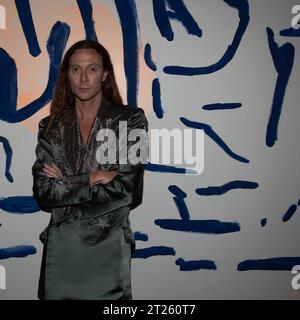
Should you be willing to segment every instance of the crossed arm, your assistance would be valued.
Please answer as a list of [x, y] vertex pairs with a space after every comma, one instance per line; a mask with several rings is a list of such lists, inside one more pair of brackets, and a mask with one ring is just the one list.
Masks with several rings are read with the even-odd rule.
[[[52, 151], [51, 144], [44, 135], [45, 124], [41, 120], [39, 128], [37, 151], [37, 158], [32, 168], [33, 180], [33, 193], [35, 198], [42, 207], [51, 208], [73, 205], [90, 207], [91, 206], [115, 199], [120, 199], [127, 198], [129, 204], [131, 202], [140, 170], [141, 162], [135, 165], [129, 164], [119, 165], [119, 170], [108, 171], [100, 170], [74, 175], [63, 175], [61, 169], [55, 164], [55, 160]], [[142, 128], [148, 130], [148, 123], [143, 110], [138, 107], [128, 120], [128, 129]], [[127, 146], [130, 147], [130, 142]]]

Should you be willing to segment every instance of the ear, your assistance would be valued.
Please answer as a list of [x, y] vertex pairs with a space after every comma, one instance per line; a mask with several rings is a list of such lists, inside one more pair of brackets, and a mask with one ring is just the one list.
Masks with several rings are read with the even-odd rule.
[[109, 72], [104, 72], [104, 74], [102, 78], [102, 82], [104, 82], [106, 80], [108, 73]]

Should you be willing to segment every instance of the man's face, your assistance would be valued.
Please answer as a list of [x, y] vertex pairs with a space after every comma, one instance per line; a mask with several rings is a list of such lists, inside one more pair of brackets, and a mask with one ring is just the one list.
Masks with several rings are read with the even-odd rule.
[[108, 73], [103, 71], [102, 58], [94, 49], [77, 49], [71, 57], [70, 59], [68, 76], [70, 83], [70, 88], [73, 93], [79, 100], [83, 101], [87, 101], [92, 99], [96, 96], [101, 93], [102, 83], [105, 79]]

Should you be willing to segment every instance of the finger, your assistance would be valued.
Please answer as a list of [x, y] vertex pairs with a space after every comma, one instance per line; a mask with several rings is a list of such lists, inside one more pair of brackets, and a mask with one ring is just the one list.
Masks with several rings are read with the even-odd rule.
[[49, 177], [52, 177], [59, 178], [57, 174], [54, 170], [46, 168], [43, 169], [43, 170], [45, 174]]
[[62, 173], [58, 166], [53, 163], [52, 165], [60, 177], [62, 177]]
[[46, 170], [50, 172], [56, 173], [56, 170], [50, 165], [45, 164], [43, 170]]

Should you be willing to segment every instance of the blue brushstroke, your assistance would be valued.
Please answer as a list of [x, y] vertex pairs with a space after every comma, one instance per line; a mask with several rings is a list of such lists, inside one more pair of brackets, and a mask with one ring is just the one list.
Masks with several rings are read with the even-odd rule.
[[137, 249], [131, 257], [134, 258], [141, 258], [145, 259], [150, 257], [153, 256], [157, 256], [170, 255], [175, 256], [176, 253], [174, 249], [175, 248], [163, 246], [152, 246], [152, 247], [140, 249]]
[[38, 56], [41, 52], [39, 45], [33, 20], [29, 0], [15, 0], [15, 3], [18, 14], [27, 43], [30, 54], [34, 57]]
[[91, 0], [77, 0], [77, 4], [79, 8], [84, 25], [86, 35], [86, 39], [97, 41], [99, 41], [98, 40], [94, 26], [93, 15], [93, 9], [92, 5]]
[[147, 65], [151, 70], [156, 71], [157, 69], [156, 63], [153, 61], [151, 53], [151, 46], [148, 42], [145, 46], [144, 53], [144, 58], [145, 62]]
[[[189, 34], [194, 35], [198, 37], [202, 37], [202, 31], [199, 27], [197, 23], [187, 9], [183, 1], [181, 0], [153, 0], [153, 8], [155, 21], [158, 28], [162, 36], [163, 37], [170, 41], [174, 40], [174, 35], [169, 19], [173, 19], [178, 21], [182, 23], [188, 33]], [[168, 5], [173, 11], [167, 11], [166, 4], [167, 1]]]
[[235, 222], [224, 222], [217, 220], [189, 220], [185, 221], [177, 219], [155, 219], [155, 224], [164, 229], [180, 231], [189, 232], [201, 233], [212, 234], [218, 234], [231, 233], [240, 231], [240, 227], [239, 223]]
[[155, 224], [165, 229], [180, 231], [195, 232], [199, 233], [220, 234], [240, 231], [240, 224], [233, 222], [223, 222], [216, 220], [190, 220], [190, 215], [186, 204], [184, 199], [187, 195], [185, 192], [175, 185], [169, 186], [169, 191], [176, 195], [173, 199], [178, 210], [181, 220], [175, 219], [158, 219], [154, 220]]
[[184, 200], [187, 196], [187, 194], [181, 189], [178, 186], [174, 185], [170, 185], [168, 189], [170, 189], [168, 190], [176, 196], [174, 197], [173, 198], [173, 199], [178, 210], [182, 220], [188, 220], [190, 219], [190, 215], [186, 204]]
[[144, 233], [138, 232], [134, 232], [134, 238], [135, 240], [144, 241], [148, 241], [148, 235]]
[[1, 76], [0, 83], [0, 119], [9, 123], [14, 123], [23, 121], [29, 118], [43, 107], [49, 103], [53, 95], [57, 76], [62, 57], [70, 31], [69, 26], [60, 22], [56, 22], [51, 31], [47, 44], [47, 49], [50, 60], [50, 66], [47, 87], [41, 96], [31, 103], [24, 107], [17, 109], [17, 97], [18, 93], [17, 82], [17, 71], [14, 59], [10, 57], [4, 49], [0, 48], [0, 72]]
[[180, 271], [188, 271], [205, 269], [208, 270], [216, 270], [217, 268], [215, 262], [210, 260], [195, 260], [185, 261], [184, 259], [180, 258], [175, 261], [175, 263], [180, 267]]
[[270, 116], [268, 122], [266, 136], [266, 144], [269, 148], [273, 146], [277, 140], [278, 127], [283, 105], [283, 101], [290, 76], [293, 67], [295, 50], [294, 46], [290, 43], [286, 43], [280, 47], [278, 45], [274, 40], [274, 33], [271, 28], [267, 28], [268, 42], [275, 68], [278, 75], [274, 94]]
[[290, 206], [285, 214], [283, 215], [282, 220], [284, 222], [286, 222], [291, 219], [295, 212], [296, 212], [297, 208], [297, 204], [294, 204]]
[[139, 70], [138, 65], [138, 55], [139, 51], [138, 44], [138, 19], [137, 14], [136, 5], [134, 0], [115, 0], [115, 4], [117, 9], [121, 25], [123, 37], [124, 66], [126, 79], [127, 79], [127, 103], [133, 108], [137, 107], [138, 77]]
[[300, 206], [300, 198], [298, 201], [298, 206]]
[[262, 221], [260, 222], [262, 227], [264, 227], [266, 225], [267, 221], [267, 220], [268, 219], [264, 218], [260, 220]]
[[288, 28], [280, 31], [280, 36], [291, 37], [300, 37], [300, 29], [295, 29], [291, 27], [292, 28]]
[[5, 175], [7, 180], [12, 183], [14, 180], [10, 172], [11, 163], [12, 157], [13, 152], [9, 142], [8, 139], [2, 136], [0, 136], [0, 143], [2, 143], [6, 157], [5, 168]]
[[277, 257], [273, 258], [254, 260], [245, 260], [238, 264], [237, 270], [239, 271], [260, 270], [280, 270], [278, 271], [284, 270], [291, 271], [294, 266], [296, 265], [300, 265], [300, 257]]
[[17, 257], [15, 258], [22, 258], [27, 256], [30, 255], [36, 254], [37, 251], [35, 247], [34, 246], [26, 245], [22, 245], [18, 246], [0, 249], [0, 260]]
[[215, 103], [213, 104], [209, 104], [202, 106], [202, 109], [210, 111], [215, 110], [220, 110], [235, 109], [239, 108], [243, 105], [240, 103]]
[[145, 164], [145, 170], [153, 172], [169, 173], [184, 174], [197, 174], [197, 171], [196, 171], [192, 169], [184, 168], [180, 168], [172, 166], [155, 164], [150, 163], [146, 163], [148, 164]]
[[155, 78], [152, 82], [152, 91], [153, 105], [153, 109], [157, 117], [157, 118], [161, 119], [163, 116], [163, 115], [165, 112], [162, 107], [161, 100], [161, 94], [160, 83], [158, 78]]
[[34, 198], [30, 196], [12, 196], [7, 198], [1, 197], [0, 200], [0, 209], [1, 209], [9, 213], [18, 214], [26, 214], [33, 213], [37, 212], [41, 210], [39, 206]]
[[191, 121], [183, 117], [180, 117], [181, 122], [187, 126], [193, 128], [200, 129], [204, 130], [205, 134], [207, 135], [217, 144], [231, 157], [236, 160], [245, 163], [249, 163], [249, 160], [243, 157], [238, 155], [231, 150], [226, 143], [222, 140], [220, 136], [218, 136], [214, 130], [208, 125], [203, 123]]
[[249, 6], [247, 0], [223, 0], [226, 4], [233, 8], [238, 10], [239, 17], [240, 21], [232, 42], [228, 47], [226, 51], [219, 61], [211, 65], [203, 67], [194, 67], [172, 66], [166, 66], [163, 70], [166, 74], [185, 75], [189, 76], [198, 75], [209, 74], [218, 71], [226, 66], [233, 58], [239, 46], [244, 34], [246, 30], [250, 19], [249, 14]]
[[195, 191], [197, 194], [206, 196], [217, 195], [221, 195], [235, 189], [254, 189], [258, 187], [258, 183], [248, 181], [244, 181], [236, 180], [227, 183], [221, 186], [213, 186], [205, 188], [197, 188]]

